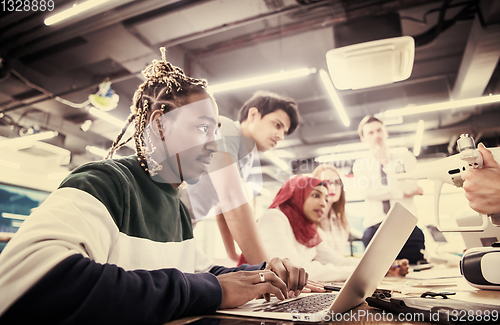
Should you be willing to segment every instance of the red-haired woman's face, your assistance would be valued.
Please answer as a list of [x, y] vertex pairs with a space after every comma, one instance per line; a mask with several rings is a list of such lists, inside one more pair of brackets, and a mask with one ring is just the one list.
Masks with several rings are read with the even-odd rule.
[[323, 170], [320, 174], [319, 179], [328, 183], [328, 206], [331, 207], [331, 205], [339, 200], [342, 192], [342, 181], [337, 173], [330, 169], [326, 169], [328, 170]]
[[328, 192], [325, 186], [319, 185], [312, 190], [307, 198], [304, 203], [303, 208], [304, 214], [308, 220], [316, 224], [319, 224], [320, 220], [324, 214], [327, 202]]

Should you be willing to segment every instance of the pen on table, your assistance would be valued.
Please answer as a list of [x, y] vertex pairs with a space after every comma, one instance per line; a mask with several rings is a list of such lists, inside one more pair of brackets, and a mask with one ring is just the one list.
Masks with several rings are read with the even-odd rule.
[[[341, 286], [327, 285], [325, 285], [324, 288], [325, 290], [332, 291], [339, 291], [343, 288]], [[377, 288], [375, 291], [375, 293], [382, 293], [386, 295], [386, 297], [390, 297], [392, 293], [392, 291], [387, 289], [381, 289]]]
[[325, 290], [334, 291], [340, 291], [342, 287], [338, 286], [329, 285], [325, 285], [324, 288]]

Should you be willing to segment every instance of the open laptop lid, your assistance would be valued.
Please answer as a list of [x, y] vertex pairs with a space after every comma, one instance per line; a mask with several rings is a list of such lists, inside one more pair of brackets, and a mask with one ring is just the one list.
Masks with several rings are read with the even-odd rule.
[[415, 227], [418, 219], [399, 203], [395, 203], [392, 207], [383, 223], [381, 224], [365, 251], [357, 267], [346, 281], [340, 292], [330, 308], [330, 312], [343, 313], [364, 302], [367, 297], [371, 296], [389, 269]]
[[[398, 254], [413, 230], [417, 222], [417, 218], [399, 203], [395, 203], [389, 212], [386, 219], [381, 225], [375, 234], [365, 251], [356, 268], [347, 280], [330, 307], [324, 311], [332, 313], [342, 313], [351, 309], [364, 302], [365, 298], [372, 295], [376, 288], [387, 272]], [[242, 316], [246, 316], [275, 319], [281, 319], [292, 320], [294, 315], [289, 312], [264, 312], [262, 307], [269, 304], [262, 300], [253, 300], [238, 308], [219, 310], [218, 313]], [[306, 319], [309, 321], [321, 321], [321, 317], [313, 319]], [[299, 298], [288, 299], [291, 301], [311, 294], [301, 294]], [[273, 303], [278, 301], [275, 297]]]
[[[467, 249], [478, 247], [491, 247], [492, 244], [500, 241], [500, 227], [498, 227], [489, 222], [488, 225], [484, 231], [476, 232], [461, 232], [466, 248]], [[457, 225], [460, 227], [464, 227], [477, 226], [481, 225], [481, 218], [477, 215], [472, 216], [468, 216], [456, 219]]]

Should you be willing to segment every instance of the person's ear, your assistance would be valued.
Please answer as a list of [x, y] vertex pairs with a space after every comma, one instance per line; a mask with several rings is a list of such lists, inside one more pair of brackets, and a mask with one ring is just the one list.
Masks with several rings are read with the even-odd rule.
[[251, 107], [249, 110], [248, 114], [248, 118], [246, 118], [250, 121], [248, 122], [252, 122], [260, 117], [260, 113], [256, 107]]
[[389, 135], [386, 127], [385, 126], [384, 124], [382, 127], [382, 128], [384, 136], [384, 139], [388, 139]]
[[163, 112], [159, 109], [154, 111], [151, 115], [149, 120], [149, 124], [151, 124], [151, 129], [154, 135], [162, 140], [164, 140], [164, 127], [163, 123], [161, 123], [162, 119], [160, 118], [163, 116]]

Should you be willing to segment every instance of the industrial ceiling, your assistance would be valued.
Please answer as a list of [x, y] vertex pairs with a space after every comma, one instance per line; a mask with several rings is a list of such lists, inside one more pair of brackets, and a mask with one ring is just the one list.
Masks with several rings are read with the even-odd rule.
[[[299, 129], [280, 143], [273, 153], [295, 168], [320, 156], [353, 150], [359, 141], [356, 130], [359, 122], [365, 115], [383, 114], [386, 110], [500, 94], [500, 1], [354, 0], [148, 0], [143, 1], [111, 0], [80, 15], [50, 26], [44, 25], [44, 18], [82, 1], [53, 0], [54, 10], [3, 11], [0, 20], [0, 137], [13, 138], [31, 131], [58, 131], [57, 137], [46, 142], [70, 151], [69, 169], [98, 157], [86, 150], [88, 145], [107, 149], [119, 131], [119, 127], [89, 113], [88, 96], [96, 93], [101, 82], [108, 78], [120, 99], [117, 108], [107, 113], [123, 121], [128, 117], [133, 92], [143, 80], [141, 72], [151, 60], [160, 58], [159, 47], [167, 47], [167, 59], [191, 76], [205, 78], [213, 85], [226, 82], [300, 68], [328, 69], [325, 54], [330, 50], [342, 46], [386, 37], [387, 30], [398, 36], [412, 36], [415, 40], [415, 57], [411, 76], [406, 80], [382, 86], [352, 90], [337, 90], [350, 121], [349, 127], [343, 124], [316, 72], [305, 77], [232, 90], [214, 94], [221, 114], [236, 120], [238, 109], [256, 90], [268, 90], [295, 98], [298, 102], [301, 120]], [[413, 147], [417, 122], [425, 120], [422, 157], [455, 152], [455, 142], [460, 133], [470, 133], [490, 146], [498, 146], [500, 126], [499, 103], [493, 103], [404, 116], [388, 127], [391, 136], [400, 146]], [[88, 120], [94, 121], [86, 132], [81, 125]], [[124, 155], [134, 153], [131, 148], [125, 147], [119, 153]]]

